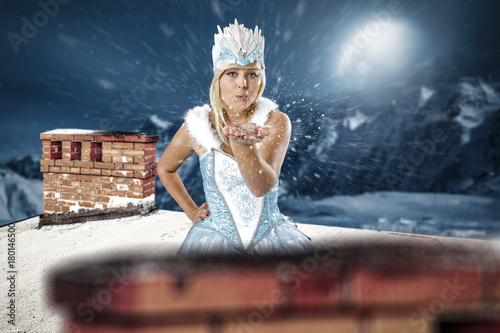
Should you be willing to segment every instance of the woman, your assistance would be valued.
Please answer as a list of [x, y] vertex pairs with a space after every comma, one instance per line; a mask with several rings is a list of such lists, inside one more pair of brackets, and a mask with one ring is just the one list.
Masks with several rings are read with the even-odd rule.
[[[209, 105], [195, 107], [187, 112], [184, 123], [173, 138], [158, 163], [158, 174], [164, 186], [194, 224], [179, 250], [178, 255], [239, 254], [286, 254], [310, 252], [315, 248], [309, 238], [295, 227], [289, 219], [281, 214], [277, 205], [279, 174], [290, 139], [291, 125], [287, 116], [277, 110], [277, 104], [261, 96], [265, 87], [264, 40], [257, 26], [253, 32], [236, 21], [214, 36], [215, 44], [212, 51], [214, 75], [210, 90], [211, 109]], [[194, 151], [199, 157], [205, 195], [207, 203], [197, 206], [189, 195], [177, 173], [178, 169]]]

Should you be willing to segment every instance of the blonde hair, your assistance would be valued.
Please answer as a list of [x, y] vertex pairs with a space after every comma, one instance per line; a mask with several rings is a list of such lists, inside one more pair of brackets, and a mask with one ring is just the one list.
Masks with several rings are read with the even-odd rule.
[[220, 95], [220, 86], [219, 82], [222, 75], [227, 69], [235, 68], [240, 69], [242, 68], [247, 69], [261, 69], [261, 84], [259, 88], [255, 102], [251, 106], [245, 122], [249, 121], [255, 110], [256, 106], [256, 101], [262, 96], [266, 82], [265, 70], [259, 61], [255, 61], [245, 66], [243, 66], [230, 62], [226, 62], [219, 65], [216, 70], [210, 87], [210, 100], [214, 116], [214, 125], [220, 138], [227, 145], [231, 144], [225, 135], [224, 136], [223, 129], [227, 123], [224, 114], [224, 104]]

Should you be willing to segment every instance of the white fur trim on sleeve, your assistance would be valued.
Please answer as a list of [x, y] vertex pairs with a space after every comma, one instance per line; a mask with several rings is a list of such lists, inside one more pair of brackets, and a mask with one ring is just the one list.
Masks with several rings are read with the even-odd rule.
[[198, 106], [188, 110], [184, 118], [185, 122], [187, 126], [187, 130], [190, 135], [195, 141], [199, 145], [203, 146], [207, 150], [211, 150], [211, 148], [222, 149], [222, 142], [219, 137], [216, 131], [212, 127], [209, 118], [209, 113], [211, 110], [210, 105], [206, 104], [202, 106]]
[[261, 97], [257, 102], [257, 106], [255, 112], [252, 117], [250, 121], [251, 122], [255, 123], [260, 126], [265, 126], [268, 120], [269, 116], [271, 112], [278, 109], [278, 105], [273, 101], [267, 98]]

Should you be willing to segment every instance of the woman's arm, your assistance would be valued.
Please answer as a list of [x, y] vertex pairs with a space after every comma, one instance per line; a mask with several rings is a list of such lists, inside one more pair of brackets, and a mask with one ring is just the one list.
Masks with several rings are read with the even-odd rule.
[[161, 157], [158, 163], [158, 174], [161, 181], [165, 188], [193, 223], [203, 220], [209, 213], [206, 202], [199, 207], [195, 204], [185, 187], [177, 172], [180, 166], [184, 163], [187, 158], [193, 154], [193, 142], [184, 124], [177, 132]]
[[278, 111], [271, 112], [267, 126], [269, 130], [269, 134], [263, 139], [260, 149], [257, 149], [256, 144], [243, 143], [238, 137], [248, 136], [252, 136], [252, 133], [245, 133], [245, 130], [236, 131], [236, 136], [232, 135], [228, 136], [230, 140], [231, 148], [237, 161], [240, 172], [247, 186], [254, 195], [258, 197], [264, 196], [274, 185], [285, 157], [291, 134], [291, 124], [288, 116]]

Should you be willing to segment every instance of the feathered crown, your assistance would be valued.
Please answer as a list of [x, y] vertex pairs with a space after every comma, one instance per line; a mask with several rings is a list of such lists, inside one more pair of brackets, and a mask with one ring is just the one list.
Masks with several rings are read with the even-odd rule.
[[242, 25], [239, 24], [236, 18], [234, 24], [230, 24], [222, 30], [218, 25], [218, 34], [214, 34], [214, 45], [212, 50], [213, 64], [214, 72], [220, 63], [227, 61], [244, 66], [255, 61], [259, 61], [264, 69], [264, 48], [265, 42], [264, 38], [261, 34], [261, 30], [256, 26], [254, 31], [250, 30]]

